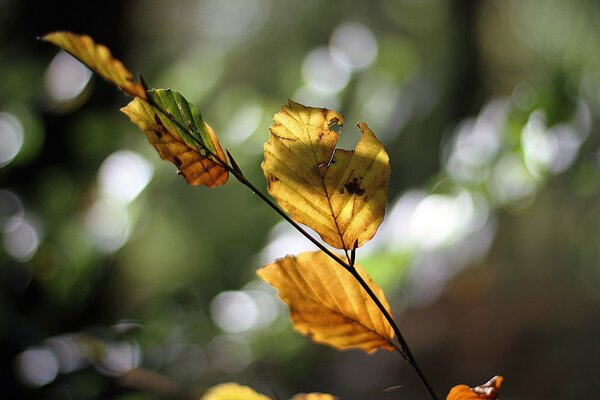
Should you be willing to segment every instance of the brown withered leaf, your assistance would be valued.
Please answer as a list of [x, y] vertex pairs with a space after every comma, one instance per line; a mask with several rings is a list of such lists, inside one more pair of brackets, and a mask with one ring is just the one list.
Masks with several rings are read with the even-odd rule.
[[359, 247], [372, 238], [384, 217], [387, 195], [387, 186], [390, 173], [389, 158], [382, 145], [364, 122], [359, 123], [361, 138], [353, 151], [336, 149], [339, 134], [334, 127], [343, 125], [343, 117], [335, 111], [319, 108], [307, 107], [290, 100], [274, 117], [270, 138], [264, 147], [264, 160], [262, 167], [268, 182], [268, 190], [278, 203], [293, 219], [314, 229], [326, 243], [336, 248], [350, 250], [356, 241]]
[[[374, 302], [349, 272], [342, 268], [325, 253], [319, 251], [302, 253], [297, 256], [288, 256], [264, 267], [257, 271], [258, 276], [279, 290], [279, 295], [289, 306], [294, 327], [301, 333], [309, 335], [316, 342], [326, 344], [339, 349], [358, 348], [370, 353], [378, 349], [395, 350], [392, 342], [394, 331]], [[356, 265], [356, 269], [389, 312], [389, 305], [381, 288], [377, 286], [360, 266]]]
[[46, 34], [40, 39], [54, 44], [75, 57], [109, 82], [117, 86], [132, 96], [146, 99], [145, 89], [141, 84], [134, 81], [132, 73], [124, 66], [122, 62], [114, 58], [111, 52], [106, 46], [95, 43], [93, 39], [86, 35], [78, 35], [70, 32], [62, 31]]
[[485, 384], [472, 388], [466, 385], [458, 385], [453, 387], [445, 400], [497, 400], [500, 388], [503, 380], [503, 376], [495, 376]]

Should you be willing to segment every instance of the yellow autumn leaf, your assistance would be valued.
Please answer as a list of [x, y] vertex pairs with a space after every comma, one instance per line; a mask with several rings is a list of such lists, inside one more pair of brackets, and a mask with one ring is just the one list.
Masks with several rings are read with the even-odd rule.
[[199, 400], [270, 400], [269, 398], [258, 393], [249, 387], [240, 385], [236, 383], [226, 383], [217, 385], [209, 389]]
[[[339, 349], [359, 348], [367, 352], [372, 352], [379, 348], [394, 351], [394, 347], [391, 341], [394, 337], [394, 331], [374, 302], [351, 274], [340, 266], [322, 251], [301, 253], [297, 256], [288, 256], [264, 267], [257, 271], [258, 276], [279, 290], [279, 295], [289, 306], [294, 327], [300, 332], [311, 336], [315, 342], [326, 344]], [[390, 308], [381, 288], [377, 286], [360, 266], [355, 265], [358, 272], [389, 312]]]
[[503, 381], [503, 376], [494, 376], [491, 380], [484, 384], [473, 388], [463, 384], [461, 385], [454, 386], [449, 393], [446, 400], [497, 400], [500, 388]]
[[339, 136], [331, 125], [343, 125], [343, 118], [339, 113], [326, 109], [309, 107], [291, 101], [274, 116], [270, 139], [264, 146], [264, 160], [262, 167], [268, 182], [268, 190], [278, 203], [293, 219], [314, 229], [326, 243], [339, 249], [351, 250], [355, 242], [360, 246], [372, 238], [384, 217], [387, 195], [387, 185], [390, 173], [389, 158], [382, 145], [364, 122], [358, 123], [361, 137], [354, 151], [335, 149]]
[[298, 394], [293, 397], [289, 400], [337, 400], [337, 397], [333, 396], [329, 394], [317, 393], [309, 393], [307, 394]]
[[132, 96], [146, 99], [145, 89], [141, 84], [134, 81], [132, 73], [124, 66], [122, 62], [114, 58], [110, 50], [105, 46], [95, 43], [93, 39], [86, 35], [79, 35], [69, 32], [61, 31], [47, 34], [41, 38], [44, 41], [52, 43], [69, 53], [93, 70], [109, 82], [114, 84]]
[[[204, 185], [210, 187], [215, 187], [224, 184], [228, 178], [228, 172], [222, 165], [226, 159], [223, 151], [211, 127], [201, 120], [197, 120], [196, 130], [188, 131], [182, 129], [182, 125], [187, 126], [177, 122], [179, 118], [173, 114], [168, 115], [155, 106], [137, 96], [125, 107], [121, 109], [145, 134], [151, 144], [158, 152], [161, 158], [172, 162], [179, 168], [179, 174], [183, 176], [190, 185]], [[198, 143], [202, 143], [206, 148], [210, 147], [212, 152], [217, 156], [218, 160], [214, 160]], [[186, 107], [192, 107], [188, 102]], [[150, 95], [156, 91], [149, 91]], [[178, 98], [178, 103], [174, 107], [182, 101]], [[160, 89], [161, 93], [166, 91]]]

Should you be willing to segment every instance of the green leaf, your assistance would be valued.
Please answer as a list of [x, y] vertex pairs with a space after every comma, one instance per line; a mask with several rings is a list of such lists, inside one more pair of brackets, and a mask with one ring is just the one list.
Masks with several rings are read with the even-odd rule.
[[225, 183], [228, 178], [228, 172], [226, 168], [226, 157], [212, 129], [203, 120], [197, 108], [186, 100], [181, 94], [167, 89], [147, 90], [149, 102], [137, 97], [121, 110], [145, 133], [149, 141], [163, 159], [173, 162], [178, 168], [180, 173], [190, 185], [204, 185], [208, 187], [216, 187]]
[[[217, 152], [217, 145], [220, 150], [218, 143], [214, 143], [214, 139], [209, 133], [205, 126], [201, 113], [195, 105], [189, 102], [178, 92], [168, 89], [153, 89], [146, 92], [150, 103], [151, 103], [166, 114], [178, 125], [186, 130], [182, 137], [190, 146], [196, 142], [202, 147], [215, 155]], [[220, 155], [222, 160], [225, 160], [224, 154]]]

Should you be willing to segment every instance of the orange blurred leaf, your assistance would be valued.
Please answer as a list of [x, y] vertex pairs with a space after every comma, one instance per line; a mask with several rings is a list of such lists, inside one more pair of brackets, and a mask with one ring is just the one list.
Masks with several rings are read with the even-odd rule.
[[[339, 349], [359, 348], [367, 352], [372, 352], [379, 348], [394, 351], [395, 349], [391, 341], [394, 337], [394, 331], [374, 302], [349, 272], [340, 267], [337, 263], [324, 253], [320, 251], [303, 253], [297, 256], [288, 256], [264, 267], [257, 271], [258, 276], [279, 290], [280, 297], [289, 305], [294, 326], [299, 332], [309, 335], [316, 342], [326, 344]], [[389, 312], [390, 308], [381, 288], [377, 286], [360, 266], [356, 265], [356, 269]]]
[[122, 62], [116, 59], [112, 56], [111, 52], [106, 46], [95, 43], [91, 37], [86, 35], [79, 35], [69, 32], [61, 31], [47, 34], [40, 38], [44, 41], [52, 43], [69, 53], [93, 70], [109, 82], [117, 86], [132, 96], [146, 99], [145, 90], [143, 86], [133, 80], [133, 74], [124, 66]]
[[339, 135], [333, 127], [343, 125], [343, 117], [335, 111], [319, 108], [307, 107], [289, 100], [274, 117], [270, 138], [264, 147], [264, 161], [262, 167], [268, 182], [268, 190], [278, 203], [293, 219], [314, 229], [326, 243], [339, 249], [351, 250], [355, 242], [359, 247], [372, 238], [384, 217], [387, 195], [387, 185], [390, 173], [389, 158], [382, 145], [364, 122], [359, 123], [361, 138], [353, 151], [336, 149]]
[[495, 376], [485, 384], [472, 388], [466, 385], [458, 385], [453, 387], [449, 393], [446, 400], [497, 400], [500, 388], [503, 380], [503, 376]]
[[[178, 168], [180, 173], [190, 185], [204, 185], [210, 187], [216, 187], [225, 183], [228, 179], [228, 170], [222, 166], [226, 163], [226, 157], [211, 127], [202, 120], [200, 114], [194, 105], [187, 102], [179, 93], [169, 90], [160, 89], [148, 91], [152, 104], [138, 97], [133, 100], [125, 107], [121, 109], [146, 135], [150, 143], [158, 152], [161, 158], [173, 162]], [[160, 105], [160, 109], [153, 104]]]

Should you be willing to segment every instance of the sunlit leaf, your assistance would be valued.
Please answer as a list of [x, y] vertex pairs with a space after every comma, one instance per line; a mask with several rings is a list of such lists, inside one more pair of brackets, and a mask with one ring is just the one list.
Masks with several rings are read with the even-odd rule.
[[133, 74], [124, 66], [122, 62], [113, 57], [110, 50], [105, 46], [95, 43], [92, 38], [86, 35], [79, 35], [69, 32], [61, 31], [47, 34], [40, 39], [54, 44], [74, 56], [109, 82], [114, 84], [126, 92], [133, 96], [146, 99], [145, 91], [143, 86], [133, 80]]
[[[290, 307], [292, 321], [296, 329], [302, 333], [310, 335], [315, 342], [326, 344], [341, 349], [358, 348], [370, 353], [379, 348], [394, 351], [391, 341], [394, 337], [394, 331], [374, 302], [349, 272], [342, 268], [323, 252], [307, 252], [296, 256], [288, 256], [262, 268], [257, 272], [260, 277], [279, 290], [279, 295]], [[357, 270], [389, 312], [389, 305], [381, 289], [374, 283], [363, 269], [357, 265]]]
[[[209, 389], [199, 400], [270, 400], [269, 398], [256, 392], [252, 388], [234, 383], [223, 383], [215, 386]], [[308, 394], [297, 394], [290, 400], [337, 400], [337, 398], [329, 394], [317, 393], [310, 393]]]
[[187, 101], [179, 94], [170, 90], [159, 89], [147, 92], [151, 101], [161, 109], [140, 98], [135, 98], [125, 107], [121, 109], [145, 133], [153, 147], [157, 150], [161, 157], [174, 163], [178, 168], [180, 173], [190, 185], [204, 185], [210, 187], [215, 187], [224, 184], [228, 178], [228, 171], [223, 167], [226, 157], [211, 127], [203, 121], [196, 107]]
[[199, 400], [270, 400], [269, 398], [256, 392], [252, 389], [246, 386], [243, 386], [236, 383], [224, 383], [210, 388]]
[[499, 391], [503, 380], [503, 376], [496, 376], [483, 385], [472, 388], [466, 385], [458, 385], [453, 387], [445, 400], [497, 400]]
[[269, 193], [275, 197], [280, 206], [284, 209], [297, 221], [314, 229], [326, 243], [340, 249], [351, 249], [355, 242], [360, 246], [372, 238], [384, 217], [387, 195], [387, 185], [390, 173], [389, 158], [382, 145], [364, 122], [358, 123], [361, 137], [354, 151], [335, 149], [339, 136], [334, 127], [343, 125], [343, 117], [336, 111], [309, 107], [290, 101], [274, 117], [269, 141], [265, 144], [263, 170], [267, 179]]
[[294, 396], [291, 400], [337, 400], [337, 397], [333, 396], [329, 394], [317, 393], [309, 393], [307, 394], [298, 394]]

